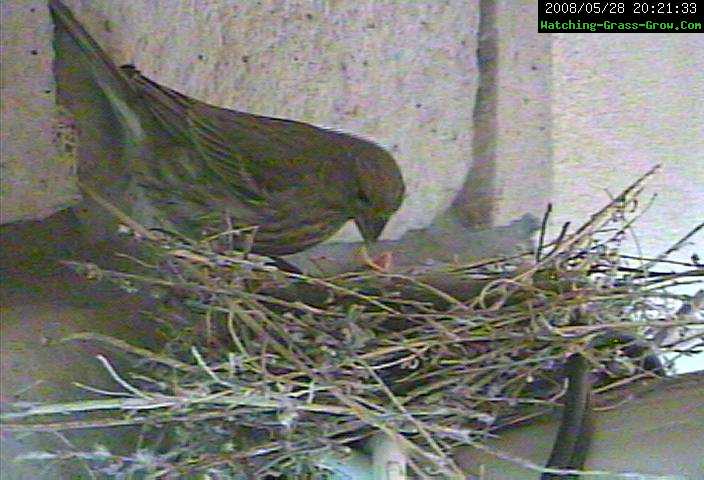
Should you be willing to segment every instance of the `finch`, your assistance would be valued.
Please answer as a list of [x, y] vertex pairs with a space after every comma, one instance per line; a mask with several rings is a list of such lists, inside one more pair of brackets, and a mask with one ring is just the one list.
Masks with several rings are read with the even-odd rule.
[[350, 135], [291, 120], [260, 116], [213, 106], [191, 98], [148, 79], [132, 66], [117, 67], [60, 0], [49, 0], [49, 6], [59, 35], [67, 34], [80, 50], [83, 64], [109, 101], [125, 137], [122, 156], [126, 160], [130, 187], [138, 191], [129, 198], [137, 198], [149, 208], [134, 208], [130, 213], [147, 227], [172, 229], [191, 238], [201, 238], [230, 229], [256, 227], [251, 250], [264, 255], [285, 255], [301, 251], [328, 238], [349, 220], [354, 220], [365, 242], [374, 242], [403, 200], [405, 187], [398, 165], [388, 152], [372, 142]]

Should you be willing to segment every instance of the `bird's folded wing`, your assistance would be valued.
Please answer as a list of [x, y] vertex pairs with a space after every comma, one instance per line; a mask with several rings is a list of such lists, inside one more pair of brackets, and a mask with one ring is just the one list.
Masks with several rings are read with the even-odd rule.
[[228, 144], [227, 139], [223, 138], [221, 121], [208, 117], [208, 108], [213, 108], [153, 81], [142, 75], [133, 66], [124, 66], [120, 68], [130, 79], [132, 86], [145, 103], [164, 129], [177, 140], [197, 149], [202, 161], [201, 167], [205, 169], [201, 174], [219, 177], [219, 185], [228, 186], [232, 194], [252, 205], [266, 206], [266, 194], [249, 173], [247, 152], [239, 150], [236, 145]]
[[211, 163], [210, 168], [222, 175], [246, 175], [249, 182], [257, 186], [262, 196], [273, 195], [277, 196], [293, 190], [297, 190], [311, 183], [319, 183], [321, 174], [341, 153], [333, 135], [322, 129], [300, 122], [255, 115], [217, 107], [198, 102], [188, 112], [192, 139]]

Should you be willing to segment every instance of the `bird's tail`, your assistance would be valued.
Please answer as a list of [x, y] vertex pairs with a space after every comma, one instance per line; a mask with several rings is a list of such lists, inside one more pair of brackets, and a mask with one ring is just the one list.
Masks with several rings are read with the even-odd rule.
[[100, 87], [107, 95], [112, 104], [121, 110], [125, 107], [133, 107], [136, 96], [127, 79], [121, 71], [86, 30], [75, 18], [70, 9], [59, 0], [49, 0], [49, 7], [58, 32], [64, 30], [76, 44], [83, 55], [90, 70], [91, 75]]

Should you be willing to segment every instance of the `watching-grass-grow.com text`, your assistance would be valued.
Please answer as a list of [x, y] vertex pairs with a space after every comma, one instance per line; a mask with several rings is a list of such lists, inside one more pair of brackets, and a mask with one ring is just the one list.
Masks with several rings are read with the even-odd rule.
[[540, 31], [589, 31], [593, 32], [598, 31], [631, 31], [635, 30], [650, 31], [702, 31], [702, 23], [685, 21], [675, 22], [655, 22], [651, 21], [641, 22], [613, 22], [609, 21], [597, 22], [587, 22], [567, 20], [568, 21], [549, 21], [541, 20], [539, 24]]

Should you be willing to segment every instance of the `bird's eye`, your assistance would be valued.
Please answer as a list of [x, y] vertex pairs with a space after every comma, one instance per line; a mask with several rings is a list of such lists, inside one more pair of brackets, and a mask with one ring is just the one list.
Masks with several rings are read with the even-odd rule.
[[363, 190], [359, 189], [357, 194], [358, 198], [363, 204], [367, 205], [371, 204], [371, 200]]

